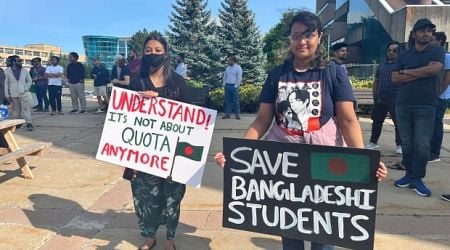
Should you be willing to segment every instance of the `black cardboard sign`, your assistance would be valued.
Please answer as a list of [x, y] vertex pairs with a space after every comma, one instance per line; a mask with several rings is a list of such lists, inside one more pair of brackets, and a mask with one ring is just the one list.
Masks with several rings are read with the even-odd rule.
[[375, 176], [380, 157], [379, 151], [314, 145], [228, 138], [224, 138], [224, 154], [227, 159], [224, 170], [224, 189], [223, 226], [225, 227], [322, 243], [356, 249], [373, 249], [374, 239], [378, 183]]

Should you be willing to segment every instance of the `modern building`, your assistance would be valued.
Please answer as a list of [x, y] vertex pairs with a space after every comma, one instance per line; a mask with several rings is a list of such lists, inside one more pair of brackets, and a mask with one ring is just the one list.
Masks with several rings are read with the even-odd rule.
[[394, 40], [407, 45], [410, 32], [416, 20], [423, 18], [427, 18], [437, 25], [437, 30], [444, 31], [450, 38], [450, 24], [447, 17], [450, 16], [450, 8], [449, 1], [433, 0], [324, 0], [317, 0], [316, 5], [316, 11], [324, 25], [325, 29], [325, 37], [328, 41], [327, 48], [335, 43], [340, 42], [347, 42], [349, 54], [346, 63], [369, 64], [378, 63], [385, 59], [385, 48], [388, 42]]
[[[53, 45], [45, 44], [28, 44], [22, 47], [4, 45], [0, 45], [0, 67], [6, 67], [6, 60], [9, 56], [16, 55], [20, 56], [23, 61], [23, 65], [28, 68], [32, 66], [31, 64], [31, 60], [36, 57], [40, 57], [42, 60], [42, 65], [48, 65], [50, 56], [55, 55], [60, 57], [63, 55], [68, 55], [68, 53], [62, 51], [61, 47]], [[79, 62], [83, 63], [86, 61], [84, 55], [79, 55]]]
[[130, 39], [129, 37], [121, 37], [88, 35], [82, 37], [83, 43], [88, 64], [92, 65], [94, 59], [98, 58], [101, 62], [105, 64], [108, 69], [112, 69], [114, 63], [114, 59], [115, 55], [120, 54], [124, 56], [128, 54], [130, 47], [129, 43]]

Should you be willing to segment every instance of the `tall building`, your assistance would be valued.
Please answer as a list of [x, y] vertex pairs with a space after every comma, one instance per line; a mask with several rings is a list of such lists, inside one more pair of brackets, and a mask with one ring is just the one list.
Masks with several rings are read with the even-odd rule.
[[316, 11], [324, 24], [325, 30], [325, 37], [328, 41], [328, 47], [338, 42], [347, 42], [349, 54], [347, 59], [347, 63], [369, 64], [378, 63], [384, 59], [385, 55], [385, 47], [389, 41], [394, 40], [404, 44], [408, 42], [409, 34], [416, 20], [426, 17], [436, 24], [437, 30], [443, 31], [450, 37], [450, 25], [447, 21], [447, 17], [450, 16], [450, 5], [446, 2], [438, 0], [326, 0], [317, 0], [316, 5]]
[[126, 57], [130, 48], [129, 43], [130, 39], [131, 38], [127, 37], [99, 36], [89, 35], [82, 37], [83, 43], [88, 64], [92, 65], [94, 59], [98, 58], [101, 62], [105, 64], [108, 69], [112, 69], [114, 63], [114, 59], [115, 55], [120, 54]]

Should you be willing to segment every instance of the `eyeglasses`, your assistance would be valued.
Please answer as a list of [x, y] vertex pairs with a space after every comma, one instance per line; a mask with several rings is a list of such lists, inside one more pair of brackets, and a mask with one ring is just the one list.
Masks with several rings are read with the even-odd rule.
[[290, 35], [290, 39], [293, 41], [298, 41], [302, 39], [306, 41], [310, 41], [313, 38], [318, 35], [318, 32], [304, 31], [306, 32], [300, 33], [294, 33]]

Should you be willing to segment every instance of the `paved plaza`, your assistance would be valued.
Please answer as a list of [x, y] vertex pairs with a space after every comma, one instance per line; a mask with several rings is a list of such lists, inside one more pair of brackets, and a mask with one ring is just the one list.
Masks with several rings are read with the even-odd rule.
[[[91, 109], [87, 114], [67, 114], [70, 109], [70, 101], [65, 98], [63, 104], [65, 116], [53, 116], [41, 113], [33, 113], [35, 131], [29, 132], [22, 128], [17, 130], [16, 135], [20, 145], [40, 141], [53, 142], [53, 146], [45, 151], [43, 155], [29, 157], [35, 178], [31, 180], [22, 178], [16, 164], [0, 165], [0, 249], [135, 249], [146, 240], [140, 236], [134, 212], [129, 182], [121, 179], [122, 169], [107, 163], [94, 160], [102, 129], [105, 114], [95, 114], [96, 100], [89, 100], [88, 105]], [[433, 193], [431, 197], [424, 198], [409, 189], [394, 188], [393, 181], [402, 176], [404, 172], [391, 170], [387, 179], [379, 185], [379, 189], [375, 243], [375, 249], [450, 249], [450, 203], [442, 201], [439, 197], [442, 193], [450, 193], [450, 129], [447, 128], [440, 162], [429, 164], [426, 181]], [[222, 137], [241, 137], [255, 116], [254, 114], [243, 114], [241, 120], [227, 119], [217, 119], [202, 188], [188, 187], [182, 206], [180, 223], [175, 242], [178, 249], [281, 249], [281, 242], [279, 237], [222, 228], [222, 170], [214, 164], [213, 156], [216, 151], [221, 150]], [[382, 160], [388, 164], [396, 163], [401, 158], [395, 154], [394, 132], [391, 122], [386, 122], [380, 141]], [[360, 120], [366, 143], [370, 136], [370, 120], [361, 116]], [[165, 231], [159, 230], [156, 249], [163, 249]]]

